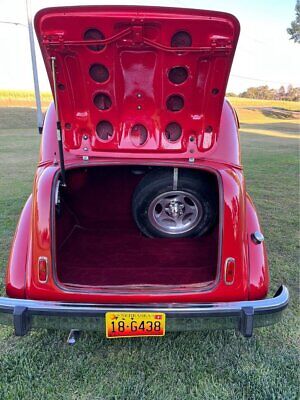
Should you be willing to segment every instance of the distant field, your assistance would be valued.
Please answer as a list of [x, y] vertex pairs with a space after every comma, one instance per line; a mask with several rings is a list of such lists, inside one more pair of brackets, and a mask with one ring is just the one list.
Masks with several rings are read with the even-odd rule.
[[[255, 331], [255, 336], [248, 340], [233, 331], [197, 332], [167, 334], [165, 338], [128, 339], [106, 340], [101, 333], [84, 333], [74, 348], [66, 344], [67, 332], [36, 330], [23, 338], [14, 337], [12, 327], [0, 327], [0, 400], [7, 400], [125, 400], [233, 400], [296, 400], [300, 399], [299, 384], [299, 166], [299, 141], [283, 135], [296, 134], [297, 119], [291, 116], [286, 119], [273, 112], [266, 115], [261, 107], [249, 110], [245, 104], [237, 107], [241, 122], [241, 142], [247, 187], [257, 206], [268, 249], [271, 277], [270, 296], [282, 282], [290, 288], [291, 302], [280, 324]], [[20, 212], [31, 190], [38, 157], [38, 150], [41, 136], [37, 132], [35, 111], [31, 108], [0, 108], [0, 296], [5, 294], [4, 282], [5, 268], [13, 235]]]
[[[33, 91], [25, 90], [0, 90], [0, 107], [35, 107], [35, 96]], [[43, 92], [45, 93], [41, 93], [41, 100], [43, 108], [47, 107], [52, 100], [52, 94], [48, 92]]]
[[288, 101], [272, 100], [252, 99], [236, 97], [228, 97], [228, 99], [234, 107], [269, 107], [280, 108], [291, 111], [300, 111], [300, 102]]
[[277, 101], [267, 100], [248, 99], [232, 97], [228, 99], [237, 112], [241, 126], [240, 131], [241, 134], [248, 133], [255, 135], [260, 135], [277, 137], [281, 137], [287, 139], [295, 139], [300, 138], [300, 102]]
[[[271, 100], [251, 99], [235, 97], [228, 97], [228, 99], [234, 107], [275, 107], [280, 108], [291, 111], [300, 111], [300, 102]], [[22, 106], [35, 107], [35, 98], [34, 91], [26, 90], [6, 90], [0, 89], [0, 107], [11, 107]], [[43, 107], [47, 107], [52, 100], [52, 94], [49, 92], [41, 92], [41, 99]]]

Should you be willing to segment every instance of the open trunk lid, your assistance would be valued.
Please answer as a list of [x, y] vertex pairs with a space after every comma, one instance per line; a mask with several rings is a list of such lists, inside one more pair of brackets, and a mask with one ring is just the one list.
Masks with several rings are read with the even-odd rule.
[[219, 12], [171, 8], [124, 6], [85, 6], [42, 9], [35, 17], [35, 27], [52, 88], [54, 88], [51, 67], [51, 57], [55, 64], [58, 111], [63, 133], [64, 149], [80, 156], [115, 156], [177, 158], [197, 157], [212, 148], [217, 139], [226, 86], [239, 34], [239, 23], [232, 15]]

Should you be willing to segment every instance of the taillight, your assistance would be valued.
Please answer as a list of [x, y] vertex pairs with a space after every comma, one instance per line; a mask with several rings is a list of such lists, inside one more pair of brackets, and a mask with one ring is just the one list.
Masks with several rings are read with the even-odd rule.
[[45, 283], [47, 281], [48, 277], [48, 259], [45, 257], [39, 257], [38, 264], [38, 278], [41, 283]]
[[232, 285], [234, 281], [235, 275], [235, 259], [233, 258], [229, 258], [226, 260], [225, 269], [225, 278], [224, 278], [226, 286], [227, 285]]

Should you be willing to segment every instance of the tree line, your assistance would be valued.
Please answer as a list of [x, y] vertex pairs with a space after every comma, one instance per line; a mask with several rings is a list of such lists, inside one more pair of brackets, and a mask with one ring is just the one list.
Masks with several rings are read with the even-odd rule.
[[264, 85], [256, 87], [249, 87], [246, 91], [239, 93], [241, 94], [236, 94], [231, 92], [226, 95], [232, 97], [242, 97], [246, 98], [265, 99], [275, 100], [296, 101], [300, 101], [300, 87], [293, 87], [292, 85], [288, 85], [287, 90], [283, 85], [278, 89], [269, 88], [268, 85]]
[[292, 40], [296, 43], [300, 43], [300, 1], [298, 0], [297, 0], [295, 8], [296, 16], [295, 20], [292, 21], [290, 26], [291, 27], [287, 28], [287, 32], [290, 36], [290, 40]]

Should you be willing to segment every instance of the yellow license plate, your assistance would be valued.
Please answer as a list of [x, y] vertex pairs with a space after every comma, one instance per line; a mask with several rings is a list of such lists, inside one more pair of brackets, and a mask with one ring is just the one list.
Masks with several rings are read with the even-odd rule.
[[128, 337], [132, 337], [161, 336], [165, 336], [165, 324], [166, 318], [164, 313], [148, 312], [138, 313], [140, 312], [107, 312], [105, 316], [106, 330], [106, 338]]

